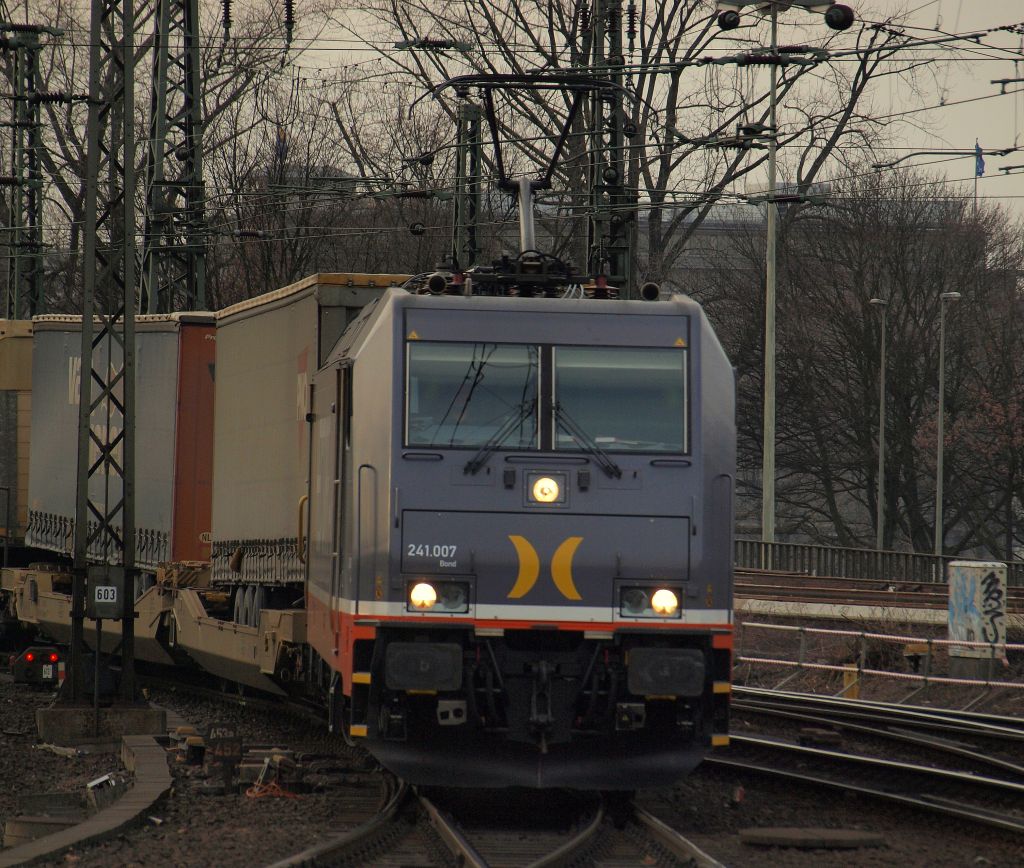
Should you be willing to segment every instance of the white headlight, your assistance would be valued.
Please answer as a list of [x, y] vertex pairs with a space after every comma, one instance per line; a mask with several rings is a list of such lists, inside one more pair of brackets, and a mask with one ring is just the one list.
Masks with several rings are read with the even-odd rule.
[[679, 603], [676, 595], [673, 591], [663, 588], [658, 590], [652, 595], [651, 602], [651, 608], [658, 614], [664, 616], [668, 616], [672, 615], [677, 611]]
[[532, 489], [532, 496], [535, 501], [541, 503], [553, 503], [558, 501], [560, 496], [560, 489], [556, 480], [550, 477], [545, 476], [537, 479], [533, 484]]
[[424, 582], [419, 582], [412, 587], [409, 593], [409, 602], [415, 609], [426, 610], [431, 608], [437, 603], [437, 594], [435, 589], [431, 584]]

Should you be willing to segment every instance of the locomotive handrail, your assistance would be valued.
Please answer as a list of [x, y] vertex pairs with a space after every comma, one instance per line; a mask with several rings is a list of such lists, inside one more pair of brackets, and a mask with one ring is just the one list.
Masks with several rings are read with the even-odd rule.
[[304, 494], [299, 498], [298, 505], [298, 528], [296, 542], [296, 554], [301, 565], [306, 565], [306, 560], [304, 526], [304, 508], [310, 497]]
[[[356, 473], [356, 488], [355, 529], [355, 542], [357, 562], [355, 581], [358, 590], [362, 579], [363, 567], [362, 514], [362, 485], [363, 471], [368, 470], [373, 473], [375, 480], [377, 472], [375, 467], [368, 463], [363, 463], [358, 466]], [[373, 521], [373, 553], [374, 561], [371, 573], [375, 574], [377, 545], [376, 486], [374, 488]]]

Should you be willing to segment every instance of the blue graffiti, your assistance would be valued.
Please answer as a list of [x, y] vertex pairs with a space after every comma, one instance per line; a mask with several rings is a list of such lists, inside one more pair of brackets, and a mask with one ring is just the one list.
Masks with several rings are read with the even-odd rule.
[[949, 595], [950, 625], [956, 635], [950, 637], [967, 641], [976, 641], [974, 625], [981, 621], [982, 615], [975, 603], [974, 587], [968, 576], [954, 572]]

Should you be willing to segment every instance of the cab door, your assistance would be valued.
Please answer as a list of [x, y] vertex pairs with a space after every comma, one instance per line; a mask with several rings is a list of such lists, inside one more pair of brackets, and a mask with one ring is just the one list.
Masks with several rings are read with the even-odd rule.
[[311, 390], [310, 475], [308, 488], [309, 504], [309, 526], [307, 552], [307, 606], [311, 639], [321, 656], [328, 655], [335, 645], [332, 612], [337, 606], [341, 539], [340, 518], [343, 461], [342, 450], [344, 419], [342, 395], [343, 370], [330, 367], [315, 374]]

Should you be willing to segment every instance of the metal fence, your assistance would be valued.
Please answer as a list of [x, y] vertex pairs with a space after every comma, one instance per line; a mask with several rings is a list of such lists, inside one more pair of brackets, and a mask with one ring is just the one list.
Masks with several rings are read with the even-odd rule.
[[[941, 583], [946, 581], [945, 565], [953, 561], [971, 559], [960, 556], [938, 556], [924, 553], [881, 551], [795, 543], [769, 543], [758, 540], [737, 539], [735, 545], [735, 566], [739, 569], [745, 568], [774, 570], [818, 576]], [[1007, 585], [1012, 586], [1024, 586], [1024, 561], [1007, 562]]]

